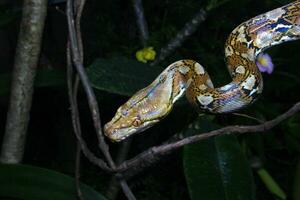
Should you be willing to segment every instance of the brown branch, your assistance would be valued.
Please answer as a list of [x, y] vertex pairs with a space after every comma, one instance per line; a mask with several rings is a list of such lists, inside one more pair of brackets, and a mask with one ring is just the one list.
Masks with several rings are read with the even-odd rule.
[[33, 87], [37, 64], [39, 57], [44, 26], [47, 10], [47, 0], [24, 0], [22, 18], [16, 51], [12, 81], [10, 99], [5, 131], [0, 159], [2, 163], [20, 163], [23, 158], [26, 135], [29, 119], [29, 114], [32, 101]]
[[155, 163], [160, 160], [162, 156], [168, 154], [177, 149], [185, 145], [193, 143], [212, 137], [221, 135], [238, 133], [239, 134], [244, 133], [248, 133], [263, 132], [270, 129], [274, 127], [284, 120], [292, 116], [300, 111], [300, 101], [292, 107], [289, 110], [273, 119], [274, 120], [267, 121], [259, 125], [254, 125], [250, 126], [240, 125], [229, 126], [208, 132], [197, 135], [184, 138], [175, 142], [158, 146], [153, 147], [140, 154], [133, 158], [122, 163], [117, 169], [117, 171], [123, 173], [123, 177], [129, 178], [141, 171], [147, 167]]

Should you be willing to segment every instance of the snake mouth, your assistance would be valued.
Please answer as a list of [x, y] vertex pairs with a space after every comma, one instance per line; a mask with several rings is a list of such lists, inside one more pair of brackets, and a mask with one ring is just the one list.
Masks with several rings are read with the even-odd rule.
[[160, 120], [153, 120], [151, 121], [147, 121], [138, 127], [134, 127], [132, 126], [128, 127], [116, 128], [113, 124], [107, 123], [104, 127], [104, 133], [108, 138], [114, 142], [119, 142], [126, 139], [128, 137], [141, 132], [151, 127]]

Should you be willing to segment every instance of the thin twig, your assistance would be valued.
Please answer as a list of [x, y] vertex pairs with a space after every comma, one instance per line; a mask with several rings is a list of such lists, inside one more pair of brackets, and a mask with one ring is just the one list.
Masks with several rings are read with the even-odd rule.
[[177, 48], [182, 45], [183, 42], [192, 34], [196, 31], [200, 23], [204, 21], [206, 18], [206, 12], [205, 10], [201, 8], [190, 21], [187, 22], [184, 26], [170, 42], [164, 47], [160, 50], [160, 53], [158, 57], [155, 61], [150, 64], [151, 66], [156, 65], [162, 61], [168, 56]]
[[[81, 149], [81, 145], [82, 141], [78, 140], [77, 140], [76, 144], [76, 148], [75, 167], [75, 184], [76, 188], [77, 196], [79, 200], [83, 200], [83, 198], [82, 193], [80, 187], [80, 163]], [[75, 106], [73, 100], [73, 89], [72, 91], [73, 85], [72, 87], [73, 79], [73, 71], [71, 61], [71, 57], [69, 44], [68, 42], [66, 50], [67, 52], [67, 79], [68, 89], [68, 93], [70, 100], [71, 107], [74, 108]], [[72, 123], [74, 127], [78, 125], [75, 124], [76, 119], [75, 121], [74, 109], [72, 109]], [[76, 129], [77, 130], [75, 127], [74, 130]], [[78, 134], [77, 132], [76, 136]]]
[[73, 128], [78, 141], [80, 143], [81, 149], [83, 153], [87, 158], [88, 160], [97, 166], [106, 171], [112, 171], [103, 160], [97, 157], [90, 151], [82, 137], [81, 131], [80, 118], [79, 120], [77, 101], [77, 91], [79, 81], [75, 81], [75, 86], [74, 84], [75, 92], [73, 95], [72, 74], [72, 68], [71, 63], [70, 50], [68, 46], [67, 48], [67, 74], [68, 92], [72, 115], [71, 114]]
[[[131, 145], [132, 139], [133, 138], [129, 138], [129, 139], [123, 142], [119, 148], [115, 163], [118, 165], [121, 164], [126, 158], [128, 154]], [[114, 174], [111, 178], [110, 183], [109, 181], [107, 192], [106, 192], [108, 197], [112, 200], [116, 199], [118, 195], [120, 187], [119, 186], [118, 180]]]
[[139, 31], [140, 39], [143, 46], [145, 47], [149, 38], [149, 35], [147, 22], [145, 18], [144, 11], [142, 3], [142, 0], [132, 0], [135, 13], [136, 17], [136, 20]]
[[127, 183], [123, 177], [119, 180], [119, 182], [124, 193], [128, 200], [136, 200], [136, 199]]
[[84, 200], [80, 186], [80, 170], [81, 154], [81, 150], [79, 141], [78, 140], [76, 146], [76, 150], [75, 167], [75, 182], [76, 186], [77, 196], [79, 200]]
[[[82, 13], [85, 4], [85, 0], [75, 0], [74, 6], [75, 5], [77, 6], [74, 8], [76, 15], [76, 28], [77, 38], [79, 49], [79, 54], [80, 60], [83, 64], [83, 57], [84, 59], [83, 51], [83, 47], [81, 35], [81, 23], [80, 25]], [[77, 196], [79, 200], [83, 200], [83, 198], [80, 186], [80, 158], [81, 152], [80, 143], [78, 140], [76, 147], [76, 153], [75, 178], [76, 184]], [[75, 103], [76, 101], [76, 109], [79, 117], [77, 102], [77, 97], [79, 80], [78, 76], [76, 76], [75, 85], [74, 91], [76, 91], [73, 97], [74, 101]], [[78, 124], [80, 123], [79, 119], [78, 121], [77, 119]]]
[[[141, 153], [135, 157], [122, 163], [118, 168], [117, 171], [121, 173], [122, 172], [124, 177], [129, 178], [141, 171], [147, 167], [155, 163], [160, 160], [162, 156], [168, 154], [177, 149], [185, 145], [193, 143], [212, 137], [220, 135], [231, 134], [252, 133], [259, 132], [263, 132], [270, 129], [274, 127], [284, 120], [292, 116], [300, 111], [300, 102], [298, 102], [286, 112], [278, 116], [272, 120], [268, 121], [258, 125], [252, 125], [248, 126], [242, 125], [237, 125], [229, 126], [208, 132], [197, 135], [184, 138], [175, 142], [158, 146], [153, 147]], [[124, 171], [128, 171], [124, 173]]]
[[[73, 64], [74, 65], [82, 83], [82, 85], [86, 94], [93, 121], [94, 127], [96, 131], [98, 139], [99, 146], [108, 163], [109, 167], [113, 170], [117, 169], [116, 168], [115, 164], [110, 154], [108, 145], [105, 142], [101, 127], [101, 121], [98, 106], [95, 95], [92, 89], [81, 59], [80, 56], [80, 51], [79, 49], [77, 35], [75, 26], [74, 21], [73, 4], [72, 0], [68, 0], [66, 10], [68, 26], [69, 34], [70, 46]], [[133, 194], [128, 186], [126, 181], [122, 177], [120, 180], [120, 184], [126, 196], [129, 200], [136, 200]], [[79, 116], [77, 112], [75, 116]], [[77, 126], [73, 127], [77, 129]], [[80, 123], [75, 123], [78, 124]]]
[[84, 53], [83, 48], [83, 44], [81, 35], [81, 18], [83, 10], [86, 0], [75, 0], [76, 10], [75, 9], [76, 17], [76, 32], [78, 44], [79, 50], [79, 55], [81, 59], [82, 64], [83, 63]]
[[232, 113], [232, 115], [238, 116], [250, 119], [254, 120], [260, 123], [264, 123], [264, 121], [249, 115], [241, 113]]
[[68, 0], [67, 3], [67, 7], [66, 9], [68, 25], [69, 33], [70, 45], [72, 53], [72, 57], [73, 63], [79, 76], [82, 83], [82, 85], [86, 94], [94, 125], [97, 135], [99, 142], [99, 146], [108, 162], [110, 166], [110, 167], [115, 168], [114, 163], [108, 149], [109, 149], [108, 146], [104, 140], [104, 139], [101, 127], [101, 123], [98, 106], [95, 95], [91, 87], [91, 85], [86, 73], [86, 72], [80, 58], [79, 48], [75, 29], [72, 6], [72, 0]]

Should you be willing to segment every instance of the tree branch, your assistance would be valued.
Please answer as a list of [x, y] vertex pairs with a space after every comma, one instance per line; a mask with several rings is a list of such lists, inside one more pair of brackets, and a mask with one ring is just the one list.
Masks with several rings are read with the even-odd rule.
[[170, 153], [185, 145], [197, 142], [211, 137], [228, 134], [254, 133], [259, 132], [263, 132], [270, 129], [274, 127], [284, 120], [292, 116], [300, 111], [300, 101], [292, 107], [289, 110], [273, 119], [274, 120], [267, 121], [261, 124], [248, 126], [244, 125], [237, 125], [229, 126], [208, 132], [193, 136], [187, 137], [183, 139], [171, 143], [153, 147], [141, 153], [135, 157], [122, 163], [117, 169], [118, 172], [123, 173], [123, 177], [129, 178], [133, 176], [147, 167], [154, 164], [160, 160], [162, 156]]
[[47, 10], [47, 0], [24, 0], [23, 5], [23, 11], [21, 24], [15, 58], [9, 107], [6, 124], [5, 132], [3, 140], [2, 150], [0, 160], [3, 163], [21, 163], [23, 156], [27, 130], [29, 119], [29, 114], [32, 102], [33, 86], [38, 61], [39, 57], [44, 26]]

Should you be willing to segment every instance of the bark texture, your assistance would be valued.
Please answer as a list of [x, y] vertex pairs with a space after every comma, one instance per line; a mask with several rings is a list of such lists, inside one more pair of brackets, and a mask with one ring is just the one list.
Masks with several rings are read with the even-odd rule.
[[10, 99], [5, 131], [0, 159], [0, 163], [21, 163], [23, 156], [27, 130], [32, 99], [34, 81], [41, 45], [41, 41], [47, 9], [47, 0], [23, 0], [23, 11], [15, 58], [14, 68], [12, 78]]

